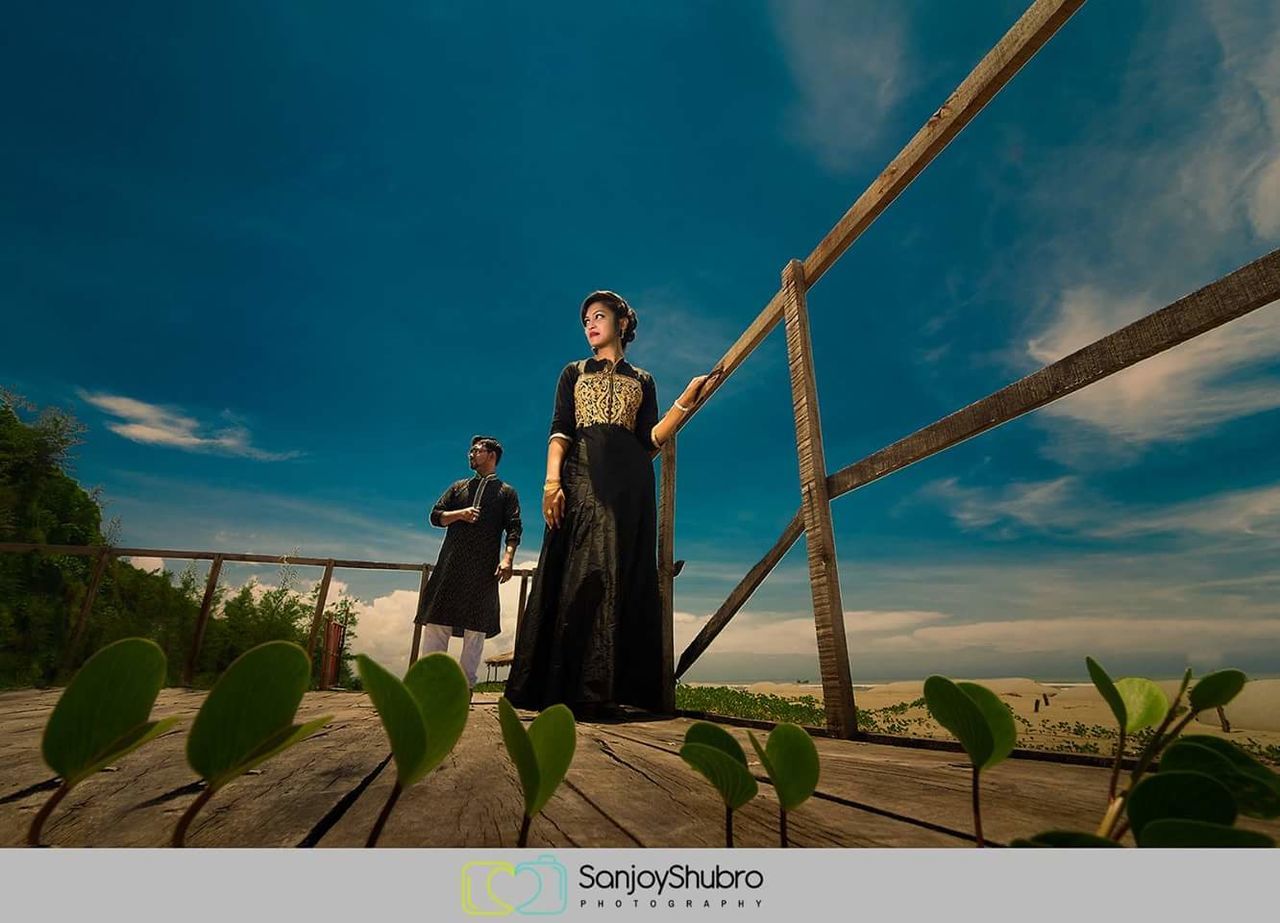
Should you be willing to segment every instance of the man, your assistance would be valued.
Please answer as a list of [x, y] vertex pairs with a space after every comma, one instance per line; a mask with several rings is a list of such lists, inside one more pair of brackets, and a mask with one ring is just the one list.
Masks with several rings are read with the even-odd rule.
[[[469, 453], [469, 465], [476, 475], [453, 483], [435, 504], [430, 515], [431, 524], [448, 529], [438, 559], [420, 600], [415, 622], [423, 627], [423, 654], [447, 650], [450, 636], [464, 638], [460, 663], [471, 687], [475, 685], [485, 639], [500, 634], [498, 585], [512, 577], [513, 559], [522, 531], [518, 497], [514, 488], [498, 479], [495, 472], [503, 451], [501, 444], [491, 436], [474, 436]], [[506, 552], [499, 561], [500, 538], [505, 529]]]

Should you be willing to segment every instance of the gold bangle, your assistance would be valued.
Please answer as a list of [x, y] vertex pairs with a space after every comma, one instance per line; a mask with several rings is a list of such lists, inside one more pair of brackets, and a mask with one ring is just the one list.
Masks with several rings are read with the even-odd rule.
[[674, 400], [674, 407], [685, 413], [689, 413], [690, 408], [684, 406], [678, 400]]

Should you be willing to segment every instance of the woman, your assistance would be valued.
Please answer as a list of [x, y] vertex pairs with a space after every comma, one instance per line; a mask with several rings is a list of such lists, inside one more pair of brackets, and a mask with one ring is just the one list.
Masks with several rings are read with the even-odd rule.
[[504, 694], [515, 706], [538, 710], [562, 701], [580, 718], [608, 717], [624, 703], [656, 711], [662, 704], [661, 616], [655, 552], [657, 529], [652, 454], [674, 431], [681, 417], [693, 408], [707, 375], [694, 378], [660, 422], [653, 377], [626, 361], [623, 350], [636, 337], [637, 314], [619, 294], [597, 290], [582, 302], [581, 321], [594, 357], [567, 364], [559, 377], [549, 441], [542, 510], [547, 527], [524, 616], [518, 629], [513, 662]]

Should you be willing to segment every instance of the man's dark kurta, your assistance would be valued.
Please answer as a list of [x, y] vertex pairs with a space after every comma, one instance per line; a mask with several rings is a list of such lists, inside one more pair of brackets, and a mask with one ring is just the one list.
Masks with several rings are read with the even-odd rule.
[[506, 545], [518, 545], [522, 531], [518, 497], [514, 488], [494, 476], [482, 479], [479, 475], [453, 483], [434, 505], [430, 517], [432, 525], [442, 526], [441, 514], [478, 505], [481, 512], [476, 522], [455, 521], [449, 526], [434, 569], [420, 599], [415, 621], [420, 624], [437, 624], [452, 626], [454, 637], [461, 637], [465, 630], [482, 631], [488, 639], [500, 633], [500, 624], [497, 569], [502, 548], [501, 533], [506, 532]]

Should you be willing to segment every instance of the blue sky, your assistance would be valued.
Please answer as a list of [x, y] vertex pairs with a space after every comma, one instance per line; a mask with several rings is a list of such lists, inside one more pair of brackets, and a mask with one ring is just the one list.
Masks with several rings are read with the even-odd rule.
[[[75, 469], [84, 484], [102, 486], [122, 544], [433, 561], [442, 534], [425, 522], [428, 505], [464, 468], [469, 435], [495, 432], [507, 446], [501, 474], [521, 491], [530, 527], [518, 561], [534, 560], [541, 537], [537, 507], [555, 374], [585, 351], [575, 307], [596, 286], [624, 292], [641, 316], [631, 359], [656, 375], [662, 406], [718, 359], [771, 296], [787, 259], [802, 258], [1019, 14], [1022, 3], [722, 3], [486, 5], [483, 17], [443, 3], [224, 3], [188, 10], [161, 3], [16, 9], [0, 64], [6, 98], [0, 161], [0, 292], [6, 340], [0, 382], [38, 402], [69, 407], [90, 426]], [[829, 468], [839, 468], [1277, 247], [1280, 232], [1280, 11], [1267, 2], [1091, 3], [1078, 14], [809, 294]], [[1085, 652], [1122, 671], [1172, 672], [1232, 663], [1259, 675], [1280, 673], [1280, 479], [1280, 308], [1274, 305], [1102, 384], [836, 501], [836, 532], [854, 678], [871, 681], [926, 674], [1080, 677]], [[776, 331], [679, 439], [677, 642], [685, 641], [776, 537], [799, 503], [784, 344]], [[818, 678], [802, 546], [798, 546], [691, 674], [690, 679]], [[415, 580], [345, 571], [338, 578], [363, 604], [362, 645], [391, 662], [403, 655]], [[272, 571], [228, 566], [225, 580], [276, 579]]]

